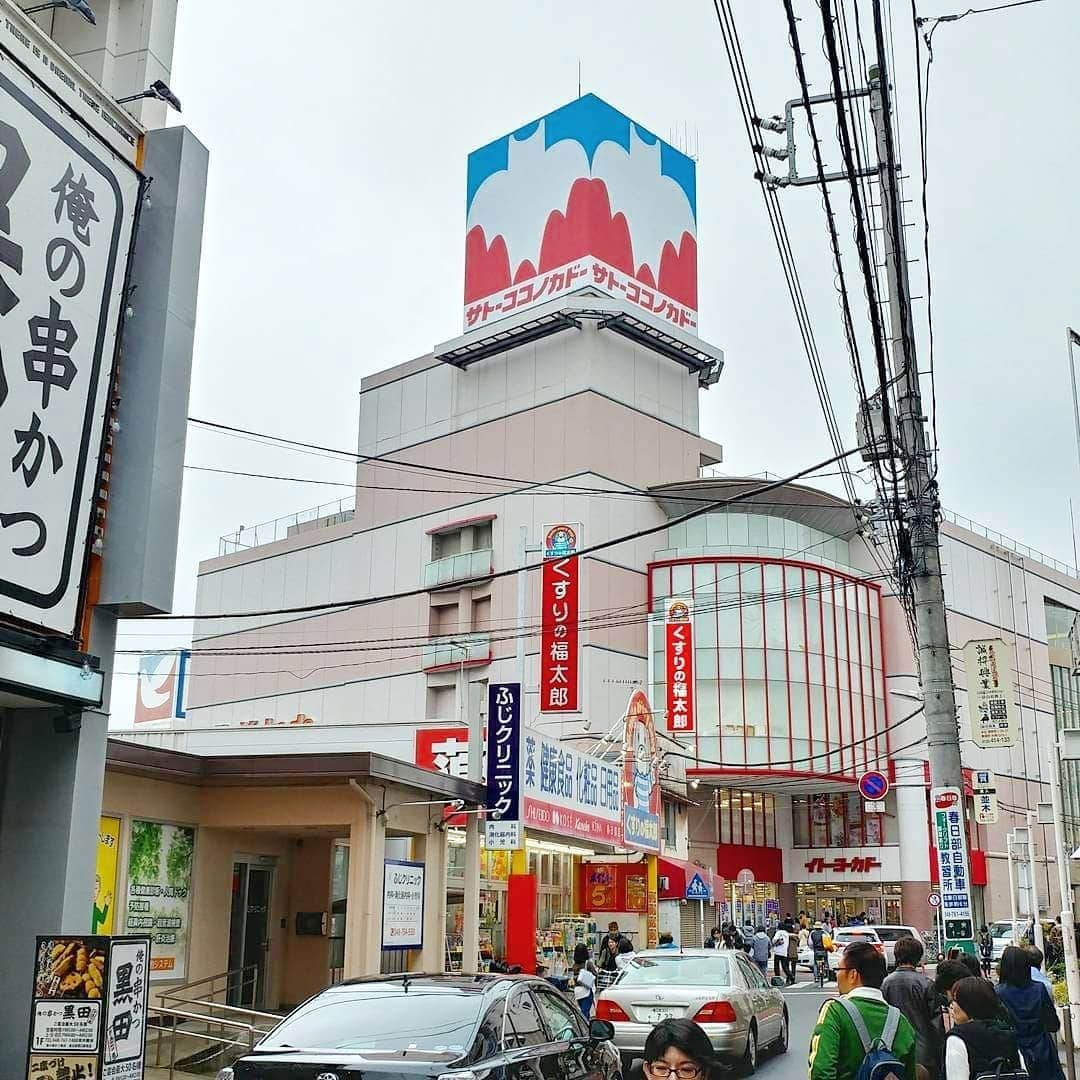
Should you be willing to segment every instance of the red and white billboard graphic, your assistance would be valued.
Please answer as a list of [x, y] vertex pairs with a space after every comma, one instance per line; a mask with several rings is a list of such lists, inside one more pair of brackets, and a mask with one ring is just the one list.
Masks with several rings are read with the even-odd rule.
[[695, 729], [693, 624], [691, 602], [683, 599], [672, 599], [667, 604], [665, 631], [666, 637], [665, 655], [666, 659], [667, 712], [666, 729], [672, 733], [691, 733]]
[[[463, 726], [416, 729], [414, 740], [414, 762], [418, 766], [462, 779], [468, 779], [469, 765], [469, 751], [468, 730]], [[455, 827], [464, 827], [466, 820], [465, 815], [444, 811], [445, 824]]]
[[135, 724], [184, 718], [188, 663], [190, 658], [190, 650], [181, 650], [174, 652], [145, 654], [140, 657], [138, 670], [134, 719]]
[[544, 560], [542, 568], [541, 599], [540, 712], [545, 713], [565, 713], [579, 711], [579, 654], [578, 629], [579, 607], [579, 561], [577, 553], [581, 545], [581, 523], [560, 523], [544, 527]]
[[587, 286], [628, 302], [689, 333], [697, 333], [696, 162], [591, 93], [471, 153], [468, 160], [464, 325], [468, 330]]

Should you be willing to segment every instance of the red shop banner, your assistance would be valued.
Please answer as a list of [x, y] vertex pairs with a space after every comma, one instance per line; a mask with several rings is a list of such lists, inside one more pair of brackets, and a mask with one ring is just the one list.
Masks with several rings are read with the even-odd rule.
[[694, 694], [694, 659], [692, 609], [690, 601], [679, 599], [668, 601], [665, 624], [666, 642], [665, 649], [666, 667], [667, 705], [666, 730], [672, 733], [689, 733], [694, 731], [695, 725]]
[[542, 713], [564, 713], [579, 711], [579, 653], [578, 630], [579, 608], [579, 562], [576, 552], [580, 549], [581, 523], [562, 523], [544, 527], [544, 560], [542, 568], [541, 602], [540, 704]]

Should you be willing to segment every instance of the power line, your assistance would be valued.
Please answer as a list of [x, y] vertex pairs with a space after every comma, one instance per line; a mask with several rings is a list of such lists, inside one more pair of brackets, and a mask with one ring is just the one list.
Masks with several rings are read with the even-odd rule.
[[[786, 486], [850, 456], [859, 451], [851, 450], [799, 471], [785, 478], [734, 494], [728, 497], [684, 513], [659, 524], [606, 540], [582, 549], [575, 554], [580, 557], [652, 535], [713, 511]], [[432, 589], [422, 586], [414, 589], [362, 598], [248, 612], [233, 612], [139, 615], [131, 617], [140, 620], [206, 620], [254, 618], [298, 614], [368, 606], [430, 593]], [[474, 576], [455, 583], [459, 588], [483, 583], [542, 568], [542, 562]]]
[[969, 8], [963, 12], [922, 18], [921, 23], [931, 22], [940, 23], [958, 21], [971, 15], [998, 12], [1031, 5], [1037, 3], [1043, 2], [1043, 0], [1012, 0], [1012, 2], [981, 8]]

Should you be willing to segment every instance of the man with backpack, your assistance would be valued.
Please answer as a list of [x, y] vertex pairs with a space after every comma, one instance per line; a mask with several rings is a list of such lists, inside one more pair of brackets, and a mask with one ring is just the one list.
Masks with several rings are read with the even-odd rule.
[[886, 974], [886, 959], [868, 942], [855, 942], [845, 949], [836, 973], [840, 998], [828, 1001], [821, 1010], [811, 1039], [808, 1080], [918, 1080], [915, 1031], [898, 1009], [887, 1004], [880, 990]]

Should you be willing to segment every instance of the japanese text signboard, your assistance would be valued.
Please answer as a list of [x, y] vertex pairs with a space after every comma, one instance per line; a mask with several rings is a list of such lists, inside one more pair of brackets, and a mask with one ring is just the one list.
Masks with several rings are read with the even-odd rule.
[[195, 829], [188, 826], [133, 819], [131, 823], [125, 929], [143, 931], [151, 935], [154, 947], [150, 979], [180, 981], [185, 977], [190, 932], [191, 886], [194, 852]]
[[579, 650], [578, 645], [579, 591], [579, 559], [576, 553], [581, 548], [581, 523], [561, 523], [544, 526], [544, 559], [542, 567], [541, 600], [540, 707], [543, 713], [565, 713], [579, 711]]
[[5, 495], [0, 508], [0, 614], [39, 628], [73, 637], [78, 623], [107, 409], [141, 178], [130, 165], [84, 127], [0, 51], [0, 393], [0, 435], [9, 447], [0, 460]]
[[521, 686], [517, 683], [499, 684], [491, 683], [488, 690], [488, 709], [486, 771], [487, 790], [485, 832], [485, 846], [490, 850], [517, 850], [523, 846], [520, 807]]
[[650, 852], [659, 853], [661, 844], [661, 797], [659, 777], [659, 756], [657, 738], [651, 707], [645, 693], [639, 689], [632, 693], [627, 707], [624, 724], [623, 755], [623, 781], [625, 792], [623, 815], [623, 843], [626, 847]]
[[694, 661], [693, 620], [691, 602], [682, 598], [668, 601], [665, 626], [665, 640], [667, 707], [666, 728], [671, 733], [692, 733], [695, 727], [694, 692]]
[[590, 93], [471, 153], [468, 162], [464, 329], [481, 327], [554, 298], [588, 287], [623, 301], [676, 329], [697, 334], [696, 166], [693, 160], [596, 96]]
[[945, 787], [931, 789], [931, 803], [933, 818], [933, 840], [938, 861], [939, 880], [946, 939], [971, 940], [973, 915], [968, 868], [966, 826], [962, 793], [958, 788]]
[[573, 838], [618, 845], [622, 843], [621, 771], [617, 763], [608, 762], [565, 746], [558, 741], [524, 727], [522, 740], [522, 817], [524, 825]]
[[421, 949], [423, 944], [424, 898], [425, 868], [424, 863], [385, 859], [384, 868], [382, 922], [382, 948], [388, 950]]
[[981, 748], [1012, 747], [1016, 740], [1016, 711], [1012, 666], [1012, 650], [1001, 639], [972, 640], [964, 646], [964, 659], [967, 682], [967, 698], [973, 741]]
[[975, 813], [975, 820], [977, 824], [995, 824], [999, 819], [998, 803], [994, 773], [988, 770], [972, 770], [971, 783]]
[[142, 1080], [147, 1026], [151, 942], [148, 937], [69, 936], [37, 937], [27, 1068], [27, 1080]]

